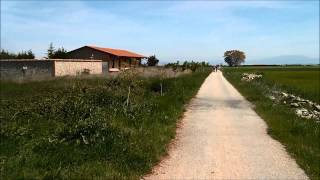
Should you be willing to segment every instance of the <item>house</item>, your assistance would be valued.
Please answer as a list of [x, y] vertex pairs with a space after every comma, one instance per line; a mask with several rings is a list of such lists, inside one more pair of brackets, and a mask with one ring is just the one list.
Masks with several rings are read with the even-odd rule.
[[83, 59], [102, 60], [102, 71], [105, 72], [109, 71], [112, 69], [122, 69], [134, 67], [141, 65], [141, 60], [146, 57], [142, 55], [132, 52], [125, 50], [100, 47], [92, 46], [84, 46], [82, 47], [68, 52], [68, 57], [71, 59]]

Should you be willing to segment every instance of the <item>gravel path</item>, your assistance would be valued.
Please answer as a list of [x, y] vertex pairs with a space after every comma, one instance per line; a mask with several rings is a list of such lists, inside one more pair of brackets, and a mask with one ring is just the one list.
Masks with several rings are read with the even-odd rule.
[[277, 141], [271, 138], [266, 132], [267, 127], [264, 121], [252, 110], [251, 106], [223, 76], [221, 72], [211, 73], [201, 87], [197, 95], [191, 102], [177, 131], [177, 136], [170, 147], [168, 155], [154, 168], [152, 173], [144, 177], [146, 179], [269, 179], [308, 179], [303, 170], [299, 168], [295, 161], [287, 153], [282, 145]]

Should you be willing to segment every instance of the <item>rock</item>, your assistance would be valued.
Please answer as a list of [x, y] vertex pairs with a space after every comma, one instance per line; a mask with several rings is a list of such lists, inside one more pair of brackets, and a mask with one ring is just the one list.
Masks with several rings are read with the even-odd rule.
[[295, 96], [291, 94], [290, 93], [289, 97], [295, 99], [297, 97]]
[[288, 94], [283, 92], [281, 93], [283, 97], [288, 97]]
[[300, 102], [306, 102], [306, 100], [299, 97], [296, 97], [296, 100]]
[[312, 106], [314, 103], [312, 101], [308, 100], [306, 100], [308, 104]]
[[308, 110], [304, 109], [306, 108], [302, 108], [300, 109], [296, 109], [296, 114], [299, 115], [303, 115], [303, 112]]
[[268, 96], [269, 98], [269, 99], [273, 100], [277, 99], [273, 96], [272, 95]]
[[313, 114], [312, 116], [312, 113], [308, 113], [310, 112], [306, 109], [304, 108], [300, 108], [302, 109], [296, 109], [296, 114], [301, 117], [309, 119], [312, 118]]
[[247, 73], [243, 73], [242, 76], [241, 80], [244, 81], [250, 82], [251, 81], [258, 78], [262, 78], [262, 75], [252, 74]]
[[309, 116], [310, 115], [308, 111], [306, 110], [307, 111], [302, 111], [302, 115], [305, 116]]
[[290, 105], [293, 107], [299, 107], [299, 104], [297, 103], [291, 103]]
[[313, 118], [311, 119], [315, 120], [317, 123], [320, 122], [320, 105], [307, 99], [304, 99], [298, 96], [288, 93], [275, 90], [271, 90], [271, 95], [268, 95], [267, 97], [272, 100], [278, 103], [288, 104], [291, 107], [296, 109], [295, 112], [298, 116], [304, 118], [309, 119]]

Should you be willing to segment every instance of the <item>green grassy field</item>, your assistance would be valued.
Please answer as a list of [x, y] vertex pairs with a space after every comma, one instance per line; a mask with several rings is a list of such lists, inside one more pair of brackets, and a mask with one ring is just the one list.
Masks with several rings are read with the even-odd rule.
[[[0, 118], [1, 122], [0, 161], [1, 179], [83, 179], [101, 178], [106, 179], [137, 179], [152, 168], [166, 151], [166, 146], [175, 135], [176, 123], [184, 109], [184, 105], [193, 97], [204, 80], [210, 72], [197, 72], [187, 75], [162, 80], [158, 78], [139, 78], [126, 74], [115, 79], [92, 78], [58, 79], [48, 81], [20, 83], [6, 82], [0, 82], [1, 92]], [[163, 85], [163, 96], [160, 95], [160, 81]], [[130, 88], [129, 101], [127, 96]]]
[[287, 92], [295, 94], [303, 97], [318, 103], [320, 103], [320, 66], [313, 67], [286, 67], [282, 68], [276, 67], [268, 67], [270, 68], [262, 67], [249, 67], [233, 68], [232, 71], [240, 73], [246, 72], [261, 73], [264, 75], [265, 82], [270, 86], [277, 86], [277, 87], [287, 91]]
[[[268, 133], [274, 138], [280, 141], [291, 155], [305, 171], [311, 179], [320, 179], [320, 168], [319, 164], [320, 160], [320, 143], [319, 139], [320, 135], [320, 124], [315, 122], [314, 120], [309, 120], [298, 117], [290, 106], [275, 103], [267, 97], [270, 89], [276, 89], [292, 93], [314, 101], [319, 103], [319, 86], [320, 80], [319, 71], [319, 67], [314, 68], [296, 67], [285, 68], [263, 67], [240, 67], [238, 68], [223, 68], [223, 74], [240, 92], [248, 100], [255, 105], [255, 110], [266, 122], [268, 126]], [[263, 78], [259, 80], [255, 80], [250, 82], [241, 81], [241, 75], [245, 72], [254, 72], [263, 74]]]

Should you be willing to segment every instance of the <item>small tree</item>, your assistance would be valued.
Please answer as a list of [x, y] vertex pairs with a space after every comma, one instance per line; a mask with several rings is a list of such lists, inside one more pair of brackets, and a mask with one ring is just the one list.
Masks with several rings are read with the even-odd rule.
[[189, 68], [188, 63], [187, 61], [184, 61], [182, 67], [182, 71], [183, 71]]
[[48, 59], [52, 59], [55, 51], [54, 47], [52, 42], [51, 42], [47, 51], [47, 57]]
[[67, 49], [66, 51], [63, 47], [59, 48], [56, 51], [52, 43], [51, 42], [47, 51], [47, 56], [48, 54], [47, 58], [50, 59], [66, 59], [68, 58], [68, 54]]
[[32, 50], [29, 50], [27, 53], [27, 58], [30, 59], [34, 59], [35, 57], [34, 52], [33, 54]]
[[147, 59], [147, 65], [150, 66], [156, 66], [159, 62], [159, 61], [154, 54], [153, 56], [149, 56]]
[[172, 68], [175, 73], [179, 67], [180, 62], [178, 61], [175, 63], [173, 63], [173, 67]]
[[30, 49], [28, 52], [24, 51], [19, 52], [17, 56], [15, 57], [18, 59], [34, 59], [35, 57], [32, 51]]
[[16, 59], [16, 54], [12, 53], [9, 52], [3, 49], [1, 49], [0, 58], [1, 59]]
[[0, 55], [0, 59], [34, 59], [35, 57], [35, 56], [32, 51], [33, 50], [26, 51], [22, 51], [17, 54], [13, 53], [11, 53], [2, 49]]
[[224, 54], [224, 59], [226, 63], [230, 66], [237, 66], [241, 64], [242, 63], [244, 63], [246, 57], [245, 53], [239, 50], [229, 50], [231, 51], [226, 51]]
[[198, 63], [191, 61], [190, 66], [191, 71], [194, 72], [196, 71], [198, 67]]

